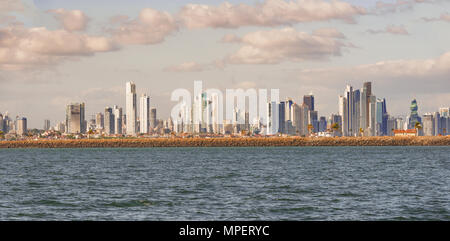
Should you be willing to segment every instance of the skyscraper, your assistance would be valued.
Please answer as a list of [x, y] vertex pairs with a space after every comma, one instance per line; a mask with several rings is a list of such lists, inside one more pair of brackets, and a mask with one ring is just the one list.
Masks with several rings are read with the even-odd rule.
[[136, 92], [136, 87], [134, 83], [135, 82], [127, 82], [126, 85], [126, 123], [127, 123], [126, 127], [127, 135], [136, 135], [136, 121], [137, 115], [136, 111], [137, 107]]
[[435, 132], [434, 118], [432, 113], [427, 113], [423, 115], [423, 124], [422, 122], [423, 128], [423, 135], [426, 136], [433, 136]]
[[99, 130], [103, 129], [104, 125], [104, 117], [103, 113], [99, 112], [101, 113], [97, 113], [96, 116], [96, 129], [100, 129]]
[[353, 96], [354, 106], [352, 115], [353, 119], [353, 127], [352, 127], [354, 135], [358, 135], [360, 133], [361, 123], [360, 125], [361, 117], [360, 119], [361, 105], [361, 93], [359, 89], [355, 89], [353, 92]]
[[278, 124], [279, 118], [279, 108], [278, 110], [279, 104], [274, 101], [270, 101], [272, 102], [267, 103], [267, 123], [266, 134], [271, 135], [273, 135], [277, 133], [279, 128], [279, 122]]
[[114, 133], [117, 134], [122, 134], [122, 108], [121, 108], [116, 105], [115, 104], [113, 108], [114, 122]]
[[157, 125], [157, 109], [155, 108], [151, 108], [150, 115], [150, 131], [153, 131], [154, 127], [155, 129]]
[[343, 96], [339, 96], [339, 114], [341, 117], [342, 121], [342, 125], [340, 125], [341, 131], [343, 136], [347, 136], [348, 134], [348, 127], [349, 123], [348, 118], [347, 99]]
[[422, 123], [421, 117], [418, 114], [418, 105], [416, 99], [414, 99], [411, 103], [411, 104], [410, 108], [411, 112], [409, 116], [409, 121], [408, 128], [411, 129], [415, 129], [415, 125], [418, 121], [418, 123]]
[[85, 133], [85, 104], [83, 103], [73, 103], [68, 105], [67, 104], [66, 113], [66, 133], [74, 134], [81, 133]]
[[327, 129], [327, 122], [326, 117], [323, 117], [323, 116], [319, 118], [319, 126], [318, 131], [321, 132], [325, 132]]
[[375, 136], [376, 134], [376, 112], [376, 96], [371, 95], [369, 98], [369, 110], [368, 108], [369, 116], [369, 136]]
[[150, 119], [150, 97], [145, 94], [143, 94], [140, 99], [140, 133], [149, 133]]
[[27, 118], [23, 117], [24, 118], [19, 118], [17, 119], [16, 128], [16, 134], [19, 135], [23, 136], [24, 135], [27, 133]]
[[115, 123], [114, 118], [113, 109], [109, 107], [107, 107], [105, 108], [104, 121], [104, 130], [107, 135], [110, 135], [115, 133], [115, 126], [114, 128]]
[[286, 116], [285, 106], [285, 102], [283, 101], [282, 100], [279, 104], [279, 117], [278, 124], [279, 122], [278, 132], [281, 133], [285, 133], [285, 124], [286, 120], [285, 116]]
[[346, 131], [348, 136], [353, 136], [355, 132], [354, 127], [355, 129], [355, 124], [354, 126], [355, 120], [355, 111], [354, 100], [353, 87], [349, 85], [348, 84], [344, 93], [344, 97], [345, 97], [347, 101], [346, 102], [347, 116], [346, 115], [347, 125], [347, 129]]
[[4, 115], [0, 114], [0, 131], [5, 132], [4, 129], [4, 121], [3, 116]]
[[314, 111], [315, 110], [314, 107], [314, 95], [310, 94], [311, 95], [305, 95], [303, 98], [303, 103], [309, 107], [307, 108], [311, 111]]
[[51, 127], [50, 122], [50, 120], [46, 119], [45, 121], [44, 119], [44, 128], [42, 128], [46, 131], [50, 130], [50, 125]]
[[[364, 100], [365, 104], [365, 108], [364, 107], [365, 113], [365, 118], [364, 116], [365, 124], [363, 123], [360, 125], [364, 125], [363, 129], [367, 129], [369, 127], [370, 123], [369, 114], [370, 116], [369, 110], [370, 100], [370, 96], [372, 96], [372, 93], [371, 82], [365, 82], [363, 85], [363, 91], [365, 95], [361, 98]], [[364, 103], [361, 102], [361, 105], [364, 105]]]

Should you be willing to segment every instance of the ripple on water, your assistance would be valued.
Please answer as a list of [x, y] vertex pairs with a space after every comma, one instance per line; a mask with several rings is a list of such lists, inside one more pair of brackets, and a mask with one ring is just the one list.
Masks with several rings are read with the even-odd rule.
[[0, 219], [5, 220], [86, 220], [141, 220], [145, 219], [160, 220], [240, 220], [244, 219], [257, 220], [450, 220], [449, 153], [450, 147], [285, 147], [256, 148], [176, 148], [60, 149], [0, 150]]

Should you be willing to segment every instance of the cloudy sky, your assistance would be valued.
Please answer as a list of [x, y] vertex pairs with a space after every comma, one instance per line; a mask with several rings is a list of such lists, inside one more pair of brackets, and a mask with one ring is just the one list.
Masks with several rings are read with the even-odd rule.
[[28, 117], [30, 127], [42, 128], [44, 119], [51, 119], [52, 125], [65, 119], [65, 104], [72, 102], [86, 101], [86, 117], [104, 110], [104, 106], [125, 105], [125, 82], [132, 80], [137, 84], [138, 96], [145, 92], [151, 96], [151, 105], [157, 107], [159, 117], [167, 118], [174, 103], [170, 101], [170, 93], [177, 88], [193, 89], [193, 80], [203, 80], [205, 88], [279, 88], [281, 98], [291, 97], [300, 104], [303, 95], [313, 92], [320, 116], [327, 116], [338, 111], [338, 95], [343, 92], [347, 83], [359, 89], [364, 81], [373, 81], [373, 93], [378, 97], [387, 99], [389, 113], [396, 116], [407, 115], [410, 100], [417, 98], [420, 113], [435, 111], [440, 107], [450, 105], [450, 0], [382, 0], [378, 1], [338, 0], [254, 0], [250, 1], [186, 0], [0, 0], [0, 112]]

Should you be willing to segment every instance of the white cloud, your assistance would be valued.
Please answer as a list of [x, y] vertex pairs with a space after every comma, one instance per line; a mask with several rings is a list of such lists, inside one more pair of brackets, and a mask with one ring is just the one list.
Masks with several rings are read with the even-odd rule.
[[24, 6], [22, 2], [19, 0], [1, 0], [0, 3], [0, 16], [2, 13], [6, 13], [14, 11], [22, 11], [24, 10]]
[[43, 27], [28, 29], [21, 25], [15, 25], [0, 29], [0, 69], [7, 69], [18, 70], [34, 66], [43, 66], [57, 63], [65, 59], [77, 56], [89, 56], [99, 52], [104, 52], [116, 50], [120, 47], [109, 39], [104, 37], [90, 36], [86, 34], [73, 33], [65, 30], [49, 30]]
[[394, 2], [386, 2], [380, 1], [376, 2], [376, 6], [375, 11], [377, 13], [393, 13], [398, 11], [409, 10], [413, 8], [415, 4], [428, 3], [433, 3], [439, 1], [439, 0], [397, 0]]
[[164, 71], [169, 72], [198, 72], [206, 70], [206, 66], [195, 62], [187, 62], [177, 65], [175, 65], [164, 68]]
[[127, 21], [123, 16], [116, 20], [121, 22], [121, 25], [117, 28], [112, 30], [113, 35], [115, 40], [123, 44], [156, 44], [162, 42], [169, 35], [176, 31], [178, 27], [174, 18], [168, 13], [155, 10], [150, 8], [146, 8], [141, 11], [139, 17], [136, 19]]
[[318, 29], [314, 31], [313, 30], [313, 35], [325, 37], [338, 38], [344, 39], [346, 38], [344, 34], [333, 28], [320, 28], [322, 29]]
[[[226, 63], [239, 64], [274, 64], [286, 61], [324, 60], [332, 56], [337, 56], [341, 55], [341, 50], [345, 45], [342, 41], [333, 37], [313, 35], [303, 32], [299, 32], [292, 28], [285, 28], [273, 30], [261, 31], [249, 33], [238, 40], [243, 46], [237, 52], [230, 55], [226, 58]], [[332, 35], [342, 36], [336, 32]]]
[[450, 15], [447, 11], [446, 13], [443, 13], [439, 16], [441, 17], [433, 18], [426, 18], [428, 17], [421, 18], [425, 21], [428, 22], [439, 21], [443, 21], [450, 22]]
[[232, 43], [239, 42], [242, 40], [239, 37], [234, 34], [226, 34], [220, 41], [220, 42], [225, 43]]
[[336, 68], [314, 69], [304, 70], [300, 71], [300, 78], [305, 81], [310, 82], [321, 80], [347, 80], [351, 79], [368, 80], [380, 80], [384, 81], [401, 80], [409, 81], [410, 80], [424, 80], [428, 82], [435, 81], [440, 81], [448, 87], [448, 74], [450, 74], [450, 52], [447, 52], [436, 58], [421, 60], [394, 60], [382, 61], [372, 64], [353, 66], [355, 67]]
[[233, 5], [227, 2], [222, 3], [218, 6], [214, 6], [197, 4], [189, 4], [183, 7], [178, 15], [183, 25], [190, 29], [203, 28], [237, 28], [243, 26], [272, 26], [293, 24], [302, 22], [325, 21], [335, 19], [339, 19], [348, 22], [354, 22], [354, 17], [358, 15], [365, 14], [366, 10], [363, 8], [354, 6], [348, 3], [337, 0], [332, 1], [316, 0], [299, 0], [295, 1], [273, 0], [267, 0], [262, 3], [258, 3], [253, 6], [242, 4]]
[[409, 33], [404, 26], [388, 25], [390, 26], [385, 26], [387, 27], [383, 30], [373, 30], [371, 29], [366, 32], [368, 32], [372, 34], [387, 33], [397, 35], [409, 35]]
[[56, 9], [50, 10], [47, 12], [54, 14], [55, 18], [59, 21], [66, 31], [80, 31], [85, 30], [89, 21], [89, 19], [82, 11], [78, 10], [68, 10], [60, 8], [61, 9]]

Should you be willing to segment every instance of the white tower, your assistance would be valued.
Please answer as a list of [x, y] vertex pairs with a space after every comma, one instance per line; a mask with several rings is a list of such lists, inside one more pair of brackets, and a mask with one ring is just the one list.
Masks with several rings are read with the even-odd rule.
[[127, 82], [126, 85], [126, 134], [129, 135], [136, 135], [136, 111], [137, 107], [136, 98], [136, 87], [134, 83], [135, 82]]

